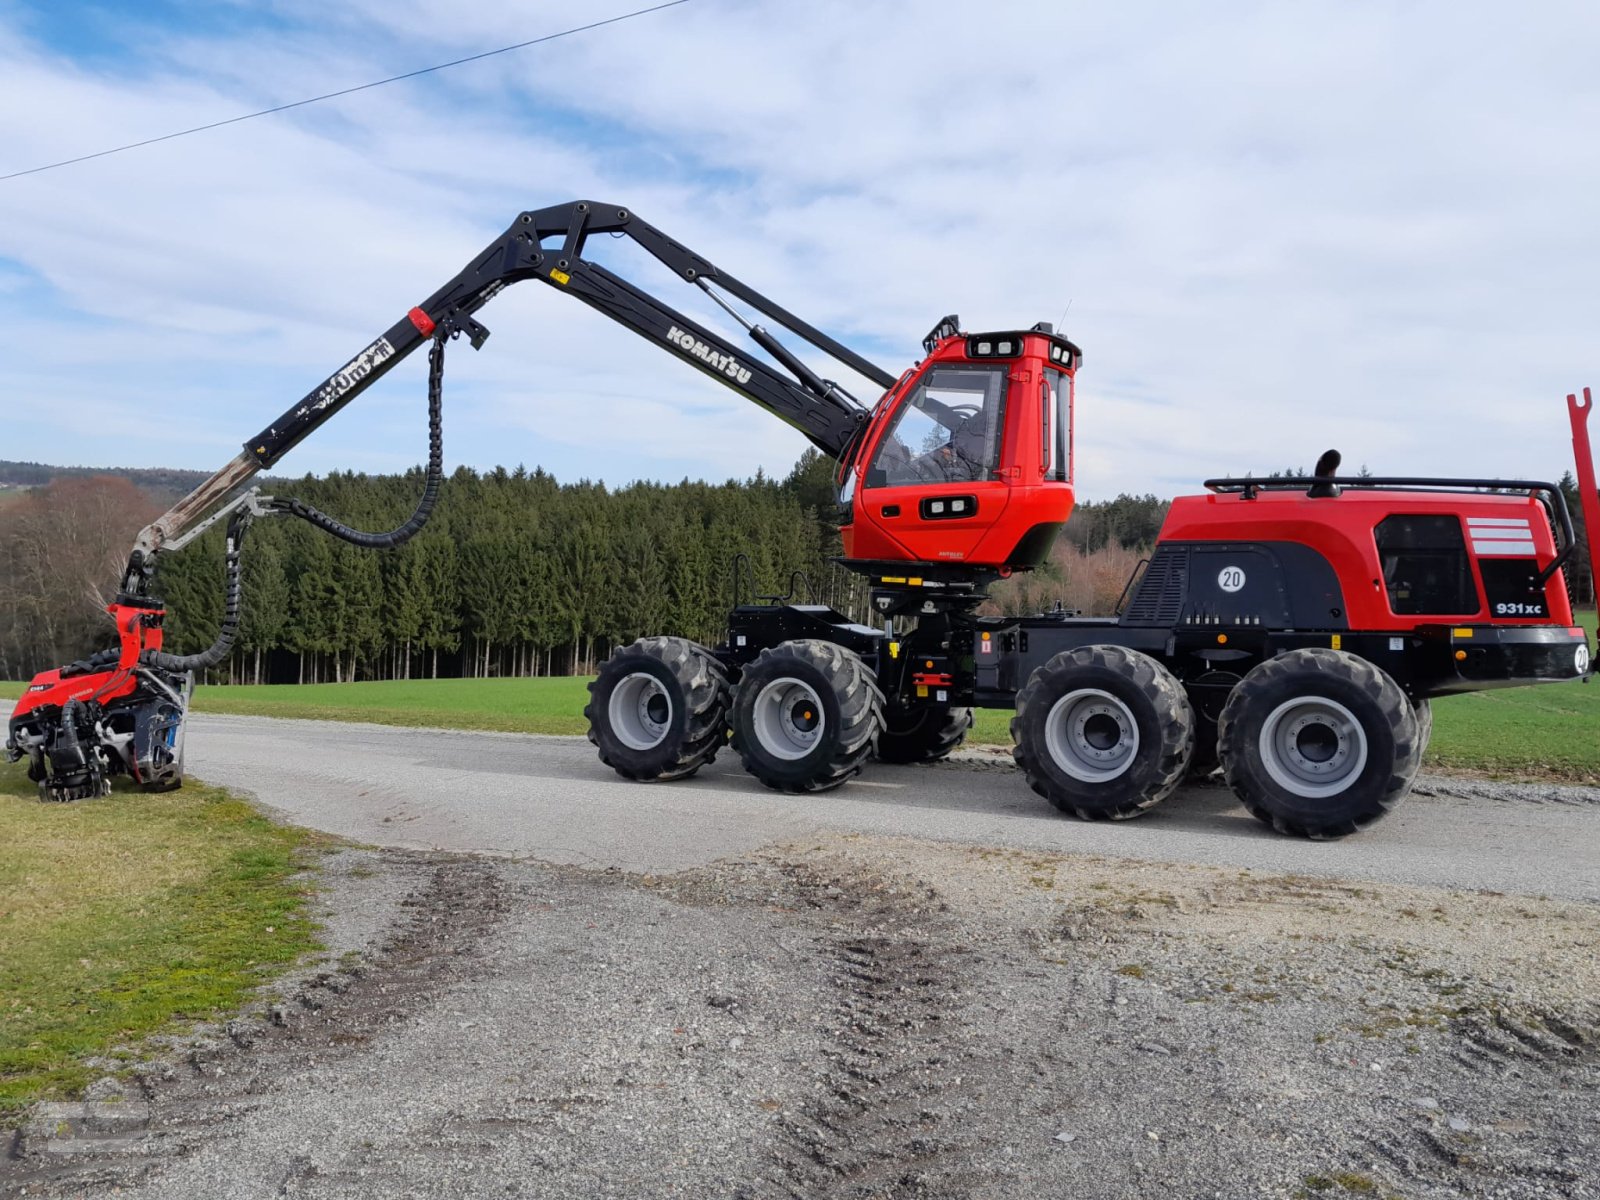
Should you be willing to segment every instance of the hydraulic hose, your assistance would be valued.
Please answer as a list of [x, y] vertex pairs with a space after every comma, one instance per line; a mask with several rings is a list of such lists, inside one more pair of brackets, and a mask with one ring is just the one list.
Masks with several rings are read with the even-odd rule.
[[429, 353], [428, 401], [429, 409], [429, 457], [424, 492], [414, 512], [402, 525], [386, 532], [365, 532], [348, 527], [329, 515], [298, 499], [273, 500], [274, 509], [300, 517], [342, 540], [364, 548], [386, 549], [400, 546], [421, 530], [428, 520], [435, 505], [442, 478], [442, 380], [445, 337], [436, 337]]
[[77, 722], [84, 705], [80, 699], [71, 698], [63, 705], [58, 736], [51, 752], [52, 764], [56, 767], [57, 773], [83, 768], [88, 761], [78, 735]]
[[227, 576], [223, 619], [216, 640], [207, 650], [192, 655], [176, 655], [154, 650], [143, 651], [139, 657], [140, 665], [174, 673], [203, 671], [219, 664], [227, 658], [236, 637], [241, 618], [242, 600], [241, 547], [243, 536], [253, 518], [249, 512], [241, 510], [231, 516], [227, 530], [225, 559]]
[[[402, 525], [390, 531], [378, 533], [355, 530], [297, 498], [271, 500], [269, 511], [296, 515], [346, 542], [368, 548], [393, 548], [409, 540], [426, 524], [435, 506], [442, 479], [442, 380], [445, 336], [439, 336], [430, 349], [428, 386], [430, 451], [424, 492], [414, 512]], [[229, 519], [226, 543], [226, 589], [223, 619], [216, 640], [208, 649], [192, 655], [175, 655], [153, 650], [143, 651], [139, 661], [144, 666], [176, 673], [204, 671], [223, 662], [231, 651], [240, 624], [242, 603], [241, 543], [253, 516], [248, 510], [240, 509]]]

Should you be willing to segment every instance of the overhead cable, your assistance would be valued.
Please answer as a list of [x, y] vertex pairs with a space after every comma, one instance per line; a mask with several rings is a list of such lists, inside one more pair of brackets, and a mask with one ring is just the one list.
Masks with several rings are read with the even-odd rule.
[[666, 0], [655, 5], [488, 51], [323, 94], [103, 150], [2, 175], [1, 182], [95, 159], [265, 116], [283, 112], [491, 57], [610, 25], [687, 3], [690, 0]]

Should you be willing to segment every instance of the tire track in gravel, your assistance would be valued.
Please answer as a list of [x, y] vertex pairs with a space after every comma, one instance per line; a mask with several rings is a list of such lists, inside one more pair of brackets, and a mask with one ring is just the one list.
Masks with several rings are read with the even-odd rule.
[[[261, 1107], [273, 1080], [362, 1051], [377, 1036], [421, 1011], [440, 990], [482, 970], [473, 953], [506, 911], [502, 881], [493, 863], [465, 858], [392, 854], [417, 880], [399, 906], [407, 914], [378, 954], [312, 975], [276, 1002], [265, 1003], [217, 1028], [170, 1042], [176, 1054], [134, 1068], [131, 1088], [98, 1101], [39, 1105], [0, 1161], [0, 1187], [7, 1193], [33, 1196], [102, 1194], [137, 1183], [170, 1159], [183, 1154], [221, 1127], [241, 1120]], [[289, 1187], [298, 1167], [290, 1161], [282, 1184]]]
[[[1481, 1086], [1484, 1077], [1497, 1081], [1506, 1100], [1503, 1111], [1487, 1122], [1474, 1123], [1437, 1117], [1431, 1122], [1361, 1136], [1362, 1145], [1397, 1171], [1404, 1185], [1444, 1189], [1458, 1186], [1463, 1170], [1506, 1188], [1532, 1183], [1555, 1197], [1589, 1196], [1586, 1173], [1570, 1165], [1570, 1152], [1561, 1135], [1518, 1115], [1514, 1095], [1528, 1086], [1557, 1087], [1576, 1096], [1593, 1094], [1593, 1085], [1571, 1069], [1593, 1064], [1600, 1056], [1600, 1009], [1564, 1013], [1548, 1007], [1511, 1008], [1490, 1004], [1466, 1007], [1443, 1025], [1451, 1044], [1447, 1057], [1457, 1072]], [[1501, 1140], [1492, 1158], [1483, 1152], [1485, 1127], [1514, 1138]]]
[[968, 1148], [952, 1112], [963, 1090], [961, 1009], [966, 949], [955, 941], [939, 892], [918, 881], [863, 874], [840, 863], [787, 864], [784, 870], [805, 906], [831, 926], [818, 940], [818, 955], [838, 997], [824, 1030], [824, 1079], [816, 1100], [780, 1124], [782, 1140], [773, 1157], [781, 1175], [766, 1189], [742, 1194], [813, 1200], [907, 1200], [921, 1196], [957, 1200], [972, 1194]]

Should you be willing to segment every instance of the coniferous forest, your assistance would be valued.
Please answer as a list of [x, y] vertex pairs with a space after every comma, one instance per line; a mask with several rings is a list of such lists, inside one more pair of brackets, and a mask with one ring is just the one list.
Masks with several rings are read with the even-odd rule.
[[[243, 682], [334, 682], [355, 679], [588, 673], [616, 645], [648, 633], [672, 632], [711, 644], [719, 640], [732, 597], [732, 563], [746, 555], [745, 596], [788, 592], [792, 572], [804, 572], [821, 602], [847, 607], [860, 602], [854, 577], [829, 565], [834, 532], [804, 500], [804, 462], [789, 478], [671, 485], [638, 483], [614, 490], [589, 481], [562, 485], [543, 472], [459, 469], [447, 479], [428, 527], [398, 550], [376, 551], [353, 547], [295, 519], [257, 520], [245, 539], [245, 614], [229, 678]], [[223, 572], [220, 533], [214, 531], [161, 563], [158, 589], [168, 604], [168, 647], [184, 654], [208, 645], [222, 616]], [[274, 485], [274, 492], [298, 497], [360, 529], [387, 529], [405, 520], [423, 487], [420, 470], [397, 478], [341, 475]]]
[[[787, 593], [797, 570], [811, 581], [802, 598], [858, 609], [864, 596], [855, 577], [830, 565], [838, 537], [825, 520], [831, 489], [830, 462], [807, 454], [788, 478], [670, 485], [640, 483], [617, 489], [590, 482], [561, 485], [543, 471], [458, 469], [446, 479], [432, 518], [422, 533], [395, 551], [351, 547], [298, 519], [257, 519], [244, 540], [244, 617], [231, 662], [211, 682], [302, 682], [442, 676], [521, 675], [590, 671], [615, 645], [645, 633], [673, 632], [707, 642], [718, 641], [733, 594], [732, 564], [745, 554], [744, 597]], [[115, 641], [104, 612], [135, 533], [167, 506], [121, 478], [64, 478], [8, 498], [0, 510], [0, 678], [25, 678]], [[178, 552], [162, 556], [154, 590], [167, 601], [166, 648], [184, 654], [210, 645], [220, 623], [225, 585], [220, 525]], [[400, 476], [341, 475], [267, 482], [263, 492], [299, 498], [360, 529], [392, 529], [409, 515], [423, 489], [422, 472]]]
[[[244, 541], [244, 618], [231, 660], [210, 682], [328, 682], [363, 679], [588, 673], [615, 647], [643, 634], [672, 633], [715, 645], [734, 597], [734, 563], [744, 555], [739, 599], [784, 595], [829, 604], [859, 619], [867, 616], [865, 582], [829, 561], [840, 550], [832, 516], [832, 462], [809, 450], [786, 478], [705, 483], [561, 484], [543, 471], [458, 469], [446, 479], [432, 520], [413, 540], [392, 552], [355, 548], [295, 519], [256, 520]], [[0, 509], [0, 678], [24, 678], [114, 642], [104, 612], [134, 534], [170, 504], [170, 495], [151, 496], [122, 477], [73, 475], [12, 495]], [[1160, 523], [1166, 504], [1149, 495], [1080, 506], [1049, 567], [997, 587], [992, 604], [1001, 611], [1064, 607], [1107, 612]], [[167, 601], [166, 648], [185, 654], [210, 645], [223, 614], [224, 568], [220, 525], [161, 562], [155, 591]], [[422, 472], [398, 476], [337, 475], [265, 482], [263, 492], [301, 499], [360, 529], [392, 529], [408, 516], [423, 488]]]

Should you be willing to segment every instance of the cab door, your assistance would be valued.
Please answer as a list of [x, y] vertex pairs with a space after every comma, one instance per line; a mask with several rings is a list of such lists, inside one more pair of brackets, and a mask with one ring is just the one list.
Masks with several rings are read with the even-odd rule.
[[934, 362], [902, 395], [866, 457], [854, 503], [854, 535], [849, 555], [856, 558], [928, 562], [970, 560], [984, 536], [998, 524], [1011, 496], [1003, 465], [1010, 363]]

